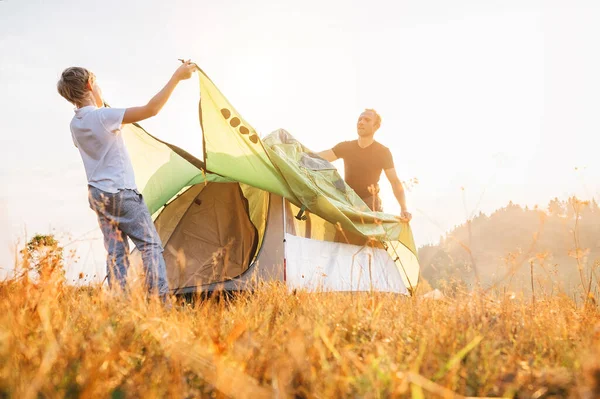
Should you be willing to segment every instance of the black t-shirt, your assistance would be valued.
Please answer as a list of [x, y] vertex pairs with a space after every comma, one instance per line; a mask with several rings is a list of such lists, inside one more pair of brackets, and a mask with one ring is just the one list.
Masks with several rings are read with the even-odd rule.
[[363, 199], [373, 195], [369, 191], [369, 186], [374, 186], [377, 191], [379, 190], [378, 184], [382, 170], [386, 170], [394, 167], [393, 158], [389, 149], [376, 141], [364, 149], [358, 145], [358, 140], [354, 140], [340, 143], [333, 147], [333, 151], [338, 158], [344, 159], [345, 179], [348, 185]]

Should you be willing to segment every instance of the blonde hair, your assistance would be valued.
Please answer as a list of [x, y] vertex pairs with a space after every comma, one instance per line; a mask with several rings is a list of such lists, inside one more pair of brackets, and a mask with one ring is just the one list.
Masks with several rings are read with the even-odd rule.
[[89, 90], [87, 86], [88, 81], [95, 79], [95, 75], [86, 69], [81, 67], [69, 67], [62, 72], [61, 77], [57, 84], [58, 93], [68, 101], [77, 106], [82, 104], [88, 96]]
[[379, 129], [382, 119], [380, 115], [378, 114], [376, 110], [372, 109], [365, 109], [364, 113], [365, 112], [372, 112], [375, 116], [375, 123]]

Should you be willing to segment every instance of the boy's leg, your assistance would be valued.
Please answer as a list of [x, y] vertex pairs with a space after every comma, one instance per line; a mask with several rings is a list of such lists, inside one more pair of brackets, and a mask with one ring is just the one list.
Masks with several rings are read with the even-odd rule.
[[116, 223], [103, 215], [98, 214], [98, 218], [104, 238], [104, 244], [108, 253], [107, 258], [107, 275], [109, 286], [112, 287], [116, 284], [120, 285], [121, 289], [125, 289], [127, 273], [129, 266], [129, 246], [127, 237], [116, 225]]
[[118, 212], [121, 206], [121, 202], [120, 193], [114, 194], [104, 192], [94, 187], [90, 187], [89, 192], [89, 198], [90, 206], [97, 214], [99, 225], [103, 234], [104, 240], [104, 245], [107, 252], [107, 256], [106, 269], [109, 286], [112, 287], [116, 284], [120, 285], [123, 289], [125, 288], [127, 272], [129, 264], [129, 247], [127, 238], [118, 226]]
[[146, 281], [148, 288], [151, 292], [156, 291], [161, 296], [166, 296], [169, 292], [166, 271], [166, 266], [163, 255], [163, 247], [146, 205], [143, 200], [142, 195], [133, 190], [123, 190], [123, 212], [119, 222], [119, 226], [123, 232], [129, 236], [141, 253], [146, 276]]

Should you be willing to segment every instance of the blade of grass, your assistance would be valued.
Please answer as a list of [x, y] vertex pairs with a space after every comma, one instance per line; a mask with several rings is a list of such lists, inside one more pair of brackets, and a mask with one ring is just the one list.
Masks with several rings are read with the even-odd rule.
[[433, 376], [433, 381], [438, 380], [441, 378], [450, 370], [463, 360], [471, 350], [472, 350], [483, 340], [483, 336], [477, 336], [458, 352], [450, 358], [446, 364]]

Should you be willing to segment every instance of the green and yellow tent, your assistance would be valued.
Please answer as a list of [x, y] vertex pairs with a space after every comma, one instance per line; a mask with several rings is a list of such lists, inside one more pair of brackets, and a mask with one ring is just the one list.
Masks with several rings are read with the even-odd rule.
[[153, 137], [137, 124], [125, 125], [122, 130], [134, 167], [138, 187], [143, 194], [163, 243], [169, 284], [173, 292], [184, 293], [200, 291], [252, 289], [258, 281], [284, 281], [289, 287], [313, 290], [356, 291], [372, 290], [405, 293], [415, 290], [419, 276], [417, 253], [409, 224], [398, 221], [393, 215], [372, 211], [341, 178], [334, 166], [313, 153], [282, 128], [262, 138], [228, 101], [203, 71], [199, 69], [200, 97], [199, 115], [205, 159], [201, 160], [182, 149]]

